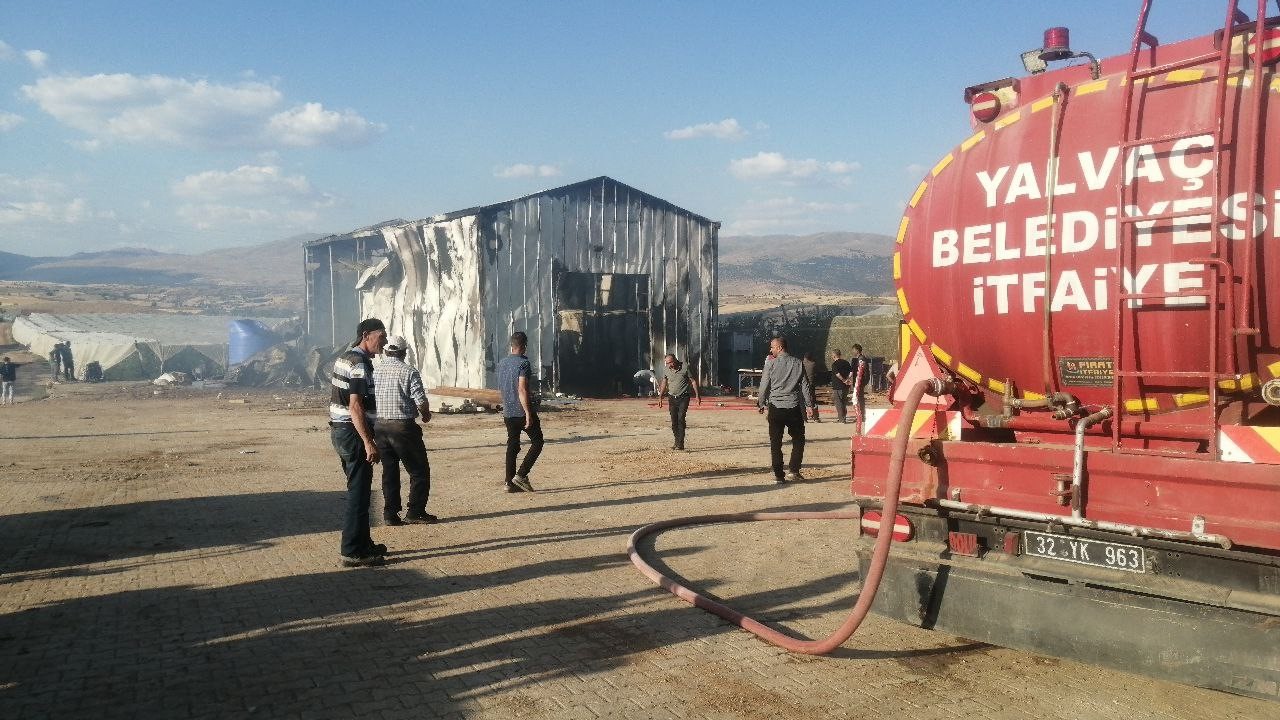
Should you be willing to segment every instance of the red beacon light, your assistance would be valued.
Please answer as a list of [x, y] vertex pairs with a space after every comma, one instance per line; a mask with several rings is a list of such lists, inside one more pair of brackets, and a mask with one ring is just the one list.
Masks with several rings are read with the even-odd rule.
[[1040, 53], [1040, 58], [1045, 61], [1054, 61], [1068, 59], [1075, 55], [1070, 48], [1069, 29], [1065, 27], [1053, 27], [1044, 31], [1043, 38], [1043, 46]]

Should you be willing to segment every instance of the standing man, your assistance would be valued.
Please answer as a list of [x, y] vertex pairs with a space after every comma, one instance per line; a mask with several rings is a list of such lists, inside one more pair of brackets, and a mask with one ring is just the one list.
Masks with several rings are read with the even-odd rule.
[[849, 361], [843, 359], [841, 350], [835, 348], [830, 352], [833, 359], [831, 370], [832, 378], [833, 402], [835, 406], [838, 423], [846, 423], [847, 405], [849, 392], [852, 382], [851, 377], [852, 367]]
[[820, 422], [819, 411], [816, 401], [816, 389], [817, 363], [816, 359], [811, 352], [806, 352], [803, 357], [802, 362], [802, 366], [805, 378], [809, 386], [810, 391], [810, 395], [808, 399], [812, 409], [810, 418], [815, 422]]
[[865, 393], [870, 375], [868, 362], [863, 355], [863, 347], [859, 344], [853, 344], [854, 355], [852, 366], [850, 384], [852, 388], [855, 411], [856, 434], [861, 434], [865, 415]]
[[386, 545], [373, 543], [370, 534], [369, 511], [373, 463], [380, 461], [374, 435], [376, 404], [373, 376], [372, 357], [382, 351], [387, 339], [384, 325], [379, 319], [370, 318], [359, 322], [356, 340], [351, 347], [334, 361], [331, 384], [330, 423], [332, 444], [340, 459], [347, 481], [346, 511], [341, 536], [342, 565], [346, 567], [378, 566], [385, 564]]
[[[773, 359], [765, 362], [759, 390], [759, 413], [767, 412], [772, 466], [775, 482], [780, 483], [803, 480], [800, 471], [805, 443], [804, 408], [811, 396], [811, 391], [805, 378], [800, 360], [788, 354], [786, 339], [779, 337], [774, 337], [770, 346]], [[784, 478], [781, 442], [784, 427], [791, 438], [792, 447], [789, 464], [789, 472]]]
[[11, 362], [10, 357], [5, 356], [0, 364], [0, 405], [14, 405], [14, 385], [16, 381], [16, 373], [17, 365]]
[[56, 343], [48, 354], [49, 363], [52, 375], [52, 380], [56, 382], [59, 378], [61, 373], [61, 360], [62, 356], [61, 343]]
[[698, 384], [674, 354], [667, 354], [664, 358], [665, 367], [658, 391], [659, 395], [658, 408], [662, 407], [663, 397], [669, 397], [669, 412], [674, 441], [672, 449], [684, 450], [687, 413], [691, 397], [701, 404]]
[[[430, 489], [430, 469], [421, 426], [415, 421], [419, 415], [424, 423], [430, 422], [431, 414], [419, 371], [405, 362], [407, 343], [401, 336], [389, 335], [385, 346], [383, 359], [375, 367], [373, 373], [377, 412], [374, 435], [382, 466], [383, 517], [386, 525], [427, 524], [438, 522], [438, 518], [425, 512]], [[400, 519], [401, 499], [400, 466], [402, 461], [410, 479], [407, 510], [404, 520]]]
[[[527, 346], [527, 334], [517, 331], [510, 336], [509, 355], [500, 361], [497, 368], [497, 380], [502, 395], [504, 420], [507, 432], [505, 472], [506, 492], [534, 492], [528, 476], [544, 445], [543, 435], [539, 420], [531, 402], [530, 387], [532, 381], [531, 364], [525, 353]], [[522, 431], [529, 436], [530, 446], [517, 471], [516, 463], [520, 448], [520, 435]]]
[[70, 340], [62, 342], [61, 360], [63, 371], [64, 379], [68, 381], [75, 381], [74, 363]]

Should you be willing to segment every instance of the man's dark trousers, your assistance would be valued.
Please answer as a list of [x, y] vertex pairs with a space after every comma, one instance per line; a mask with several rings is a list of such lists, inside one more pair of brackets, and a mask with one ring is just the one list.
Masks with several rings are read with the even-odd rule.
[[[517, 474], [523, 477], [527, 477], [543, 448], [544, 441], [539, 419], [535, 414], [528, 429], [524, 427], [526, 420], [525, 416], [504, 418], [507, 431], [506, 472], [505, 480], [509, 482]], [[528, 435], [531, 442], [517, 473], [516, 461], [520, 450], [520, 435], [522, 431]]]
[[784, 428], [790, 436], [792, 445], [788, 470], [798, 473], [801, 469], [805, 442], [805, 430], [804, 413], [802, 407], [786, 408], [777, 408], [770, 405], [767, 410], [772, 468], [776, 478], [784, 478], [784, 465], [781, 445]]
[[410, 479], [407, 508], [410, 515], [424, 516], [430, 490], [430, 468], [421, 428], [415, 420], [387, 420], [379, 419], [375, 426], [375, 441], [381, 456], [382, 468], [382, 488], [384, 503], [384, 514], [399, 514], [401, 506], [400, 462], [403, 462]]
[[341, 537], [341, 555], [352, 557], [365, 555], [372, 549], [373, 544], [370, 533], [369, 508], [371, 496], [372, 466], [368, 461], [364, 448], [364, 443], [352, 423], [331, 423], [331, 441], [341, 461], [347, 480], [347, 502]]
[[690, 393], [681, 396], [668, 398], [670, 420], [676, 449], [684, 449], [686, 427], [686, 418], [691, 399]]
[[850, 391], [850, 387], [845, 383], [837, 381], [832, 384], [833, 402], [835, 406], [838, 422], [842, 423], [846, 422], [847, 406]]

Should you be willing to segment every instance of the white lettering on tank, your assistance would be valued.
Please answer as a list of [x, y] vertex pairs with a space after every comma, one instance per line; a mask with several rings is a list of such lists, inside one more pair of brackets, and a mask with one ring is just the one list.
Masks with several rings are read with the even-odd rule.
[[[1122, 268], [1122, 280], [1126, 293], [1141, 293], [1154, 275], [1159, 266], [1149, 263], [1138, 268], [1136, 274], [1131, 274], [1128, 268]], [[1131, 308], [1142, 307], [1142, 299], [1131, 299], [1127, 302]]]
[[[1206, 243], [1211, 242], [1209, 227], [1211, 220], [1210, 214], [1203, 214], [1173, 219], [1173, 231], [1171, 235], [1171, 242], [1176, 245], [1181, 244]], [[1190, 210], [1212, 207], [1212, 199], [1208, 197], [1179, 199], [1173, 202], [1172, 209], [1174, 213]], [[1188, 226], [1195, 226], [1203, 229], [1193, 231], [1189, 230]]]
[[1186, 162], [1187, 153], [1194, 148], [1213, 149], [1213, 140], [1211, 135], [1206, 134], [1193, 137], [1180, 139], [1174, 143], [1168, 162], [1171, 171], [1174, 176], [1187, 181], [1184, 186], [1184, 190], [1193, 191], [1198, 190], [1204, 187], [1203, 177], [1213, 170], [1214, 163], [1213, 159], [1209, 157], [1204, 158], [1198, 163], [1191, 165]]
[[1045, 297], [1045, 272], [1034, 272], [1022, 274], [1022, 285], [1023, 311], [1027, 313], [1035, 312], [1035, 299]]
[[985, 193], [986, 197], [986, 207], [991, 208], [996, 206], [996, 194], [1003, 179], [1009, 170], [1008, 166], [1002, 166], [996, 170], [994, 178], [985, 171], [978, 171], [977, 178]]
[[[1222, 213], [1232, 220], [1237, 222], [1246, 220], [1250, 212], [1245, 206], [1249, 193], [1236, 193], [1223, 200], [1222, 207]], [[1268, 222], [1265, 213], [1253, 210], [1253, 228], [1252, 237], [1256, 238], [1264, 232]], [[1224, 225], [1220, 229], [1223, 236], [1229, 239], [1236, 240], [1245, 239], [1246, 231], [1237, 225]], [[1265, 197], [1255, 193], [1253, 205], [1256, 207], [1265, 205]]]
[[1126, 164], [1126, 185], [1132, 184], [1135, 179], [1141, 178], [1153, 183], [1164, 182], [1164, 176], [1160, 166], [1155, 148], [1151, 145], [1141, 145], [1131, 150]]
[[1088, 211], [1073, 211], [1063, 213], [1061, 220], [1060, 248], [1062, 253], [1074, 253], [1088, 251], [1096, 244], [1099, 232], [1097, 215]]
[[1009, 287], [1018, 282], [1018, 275], [1013, 274], [987, 276], [986, 283], [989, 287], [995, 288], [996, 310], [996, 314], [1007, 314], [1009, 311], [1009, 299], [1008, 295]]
[[1101, 190], [1109, 185], [1109, 177], [1119, 156], [1119, 147], [1110, 147], [1104, 154], [1101, 167], [1096, 165], [1091, 151], [1079, 152], [1078, 157], [1087, 188], [1092, 191]]
[[959, 236], [955, 229], [945, 229], [934, 232], [932, 261], [933, 267], [946, 267], [955, 263], [959, 254], [957, 248]]
[[1086, 292], [1077, 272], [1073, 270], [1066, 270], [1060, 274], [1058, 281], [1054, 288], [1054, 293], [1050, 308], [1051, 312], [1058, 312], [1064, 308], [1070, 306], [1078, 310], [1087, 311], [1091, 309]]
[[990, 233], [991, 225], [967, 226], [964, 231], [962, 257], [962, 264], [984, 263], [991, 261], [991, 255], [988, 249], [991, 243]]
[[[1163, 274], [1163, 283], [1164, 291], [1168, 293], [1174, 293], [1191, 290], [1204, 288], [1203, 275], [1206, 267], [1200, 263], [1180, 262], [1165, 264]], [[1165, 302], [1170, 305], [1202, 305], [1207, 303], [1207, 297], [1203, 295], [1168, 297]]]
[[1016, 166], [1003, 204], [1009, 204], [1022, 197], [1032, 200], [1037, 200], [1041, 198], [1038, 182], [1032, 164], [1023, 162]]

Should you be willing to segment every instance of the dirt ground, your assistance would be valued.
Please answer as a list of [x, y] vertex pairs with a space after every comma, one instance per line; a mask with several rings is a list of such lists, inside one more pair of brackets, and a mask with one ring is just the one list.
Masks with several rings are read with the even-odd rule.
[[[502, 492], [503, 424], [493, 415], [437, 415], [426, 431], [433, 475], [429, 510], [443, 519], [433, 526], [374, 527], [374, 540], [391, 546], [386, 568], [346, 570], [337, 562], [344, 484], [325, 424], [325, 396], [307, 393], [72, 383], [53, 385], [50, 397], [0, 409], [0, 715], [7, 718], [422, 717], [475, 718], [1032, 718], [1087, 719], [1276, 717], [1273, 705], [995, 647], [872, 617], [845, 647], [825, 658], [789, 655], [653, 586], [630, 566], [625, 551], [628, 535], [645, 522], [698, 514], [758, 510], [831, 510], [848, 506], [849, 425], [810, 424], [804, 482], [777, 486], [768, 473], [764, 423], [755, 412], [707, 403], [690, 411], [688, 452], [671, 451], [665, 413], [640, 400], [584, 401], [547, 409], [542, 418], [549, 442], [531, 477], [537, 493]], [[790, 633], [820, 638], [835, 628], [850, 608], [858, 586], [846, 523], [810, 521], [707, 526], [663, 532], [644, 552], [687, 583]], [[375, 479], [374, 518], [383, 503]]]

